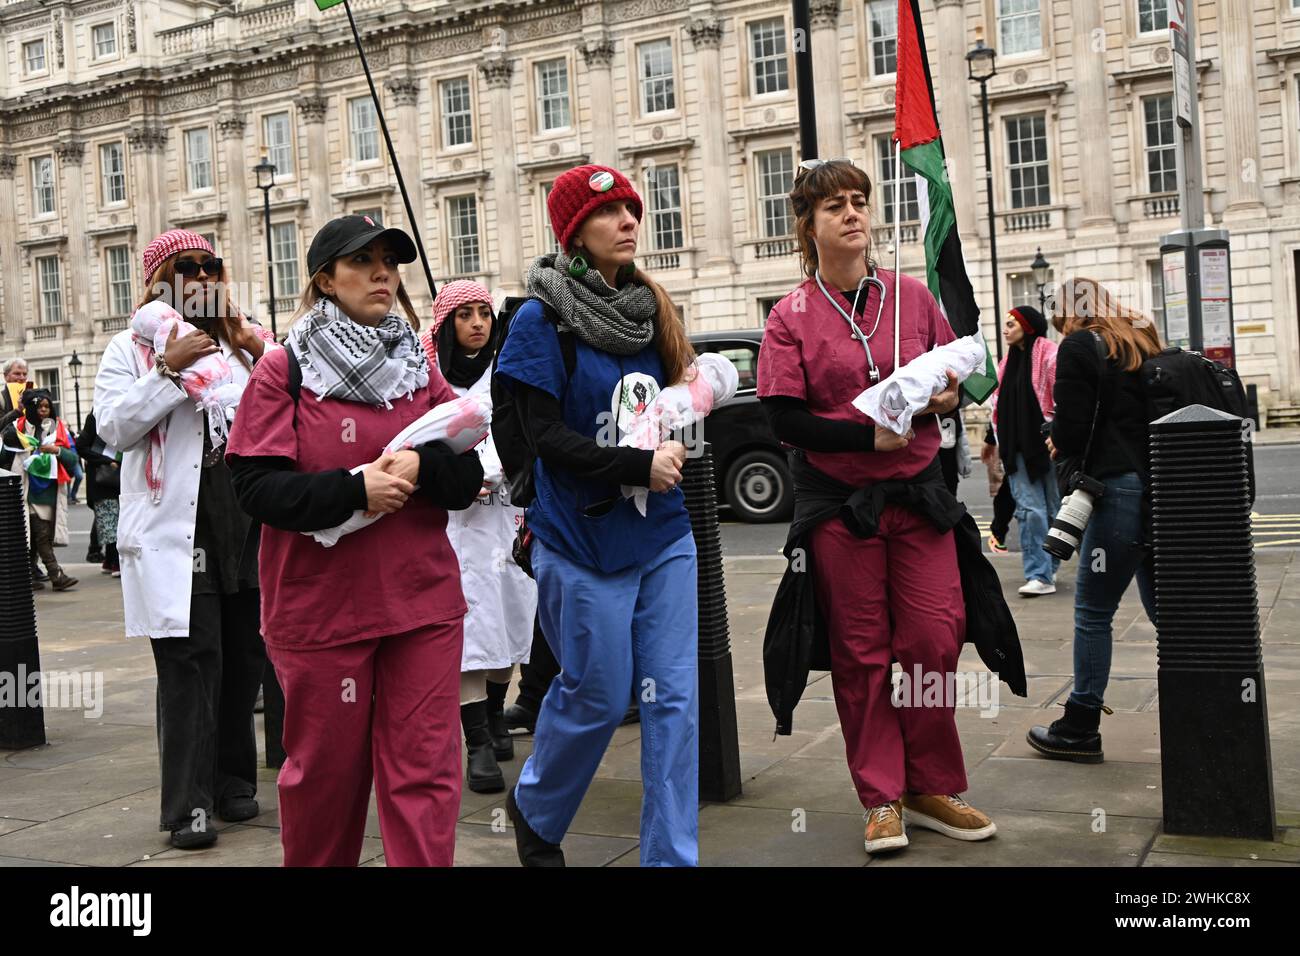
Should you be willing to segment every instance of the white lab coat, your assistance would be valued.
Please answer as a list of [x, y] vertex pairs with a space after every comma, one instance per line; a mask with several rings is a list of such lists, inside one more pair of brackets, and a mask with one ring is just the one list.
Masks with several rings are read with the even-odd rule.
[[[505, 668], [529, 659], [537, 601], [536, 585], [513, 560], [512, 548], [523, 509], [511, 506], [491, 433], [477, 448], [484, 466], [485, 477], [493, 487], [487, 499], [480, 498], [463, 511], [448, 511], [447, 536], [458, 557], [463, 589], [468, 609], [464, 622], [462, 672]], [[453, 388], [458, 396], [490, 390], [490, 367], [472, 388]]]
[[[115, 335], [105, 350], [95, 382], [94, 409], [99, 436], [123, 453], [117, 549], [120, 561], [127, 637], [188, 637], [193, 565], [193, 539], [206, 417], [186, 393], [154, 367], [138, 377], [136, 351], [129, 328]], [[149, 433], [163, 418], [167, 418], [162, 499], [154, 505], [144, 476], [150, 446]], [[219, 344], [237, 384], [246, 385], [249, 373], [224, 340]]]

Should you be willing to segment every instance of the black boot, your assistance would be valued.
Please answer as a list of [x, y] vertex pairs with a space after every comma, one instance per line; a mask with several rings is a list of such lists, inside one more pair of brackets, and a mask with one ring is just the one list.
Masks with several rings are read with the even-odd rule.
[[514, 797], [513, 787], [508, 796], [506, 804], [507, 813], [515, 829], [517, 852], [521, 865], [525, 867], [565, 867], [566, 863], [560, 845], [547, 842], [532, 830], [522, 816]]
[[531, 709], [526, 705], [522, 697], [517, 699], [515, 703], [504, 709], [503, 714], [504, 725], [507, 731], [521, 729], [530, 734], [534, 733], [538, 715], [537, 711]]
[[494, 755], [491, 737], [488, 730], [486, 702], [479, 701], [474, 703], [461, 705], [461, 718], [468, 750], [467, 769], [467, 786], [476, 793], [496, 793], [505, 789], [505, 780]]
[[1065, 703], [1065, 715], [1052, 723], [1049, 727], [1033, 726], [1028, 733], [1027, 740], [1031, 747], [1049, 758], [1084, 763], [1103, 763], [1103, 752], [1099, 725], [1102, 711], [1111, 712], [1108, 708], [1091, 708], [1068, 699]]
[[486, 713], [488, 731], [492, 741], [494, 755], [497, 761], [513, 760], [514, 756], [513, 742], [509, 734], [504, 715], [504, 704], [509, 685], [486, 681], [487, 690]]

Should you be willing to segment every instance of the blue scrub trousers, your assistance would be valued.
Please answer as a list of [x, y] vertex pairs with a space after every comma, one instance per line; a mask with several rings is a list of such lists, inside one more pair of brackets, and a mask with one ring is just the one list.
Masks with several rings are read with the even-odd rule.
[[640, 830], [640, 858], [642, 866], [694, 866], [698, 864], [698, 795], [697, 564], [694, 538], [689, 532], [645, 565], [608, 575], [576, 563], [534, 538], [532, 549], [541, 627], [562, 669], [543, 700], [536, 726], [533, 751], [522, 770], [514, 797], [530, 828], [549, 843], [560, 843], [569, 827], [635, 690], [641, 716], [641, 774], [644, 788]]

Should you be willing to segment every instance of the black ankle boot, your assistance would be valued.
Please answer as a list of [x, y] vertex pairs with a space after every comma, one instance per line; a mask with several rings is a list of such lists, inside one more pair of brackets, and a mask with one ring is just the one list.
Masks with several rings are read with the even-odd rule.
[[513, 788], [507, 798], [506, 807], [508, 815], [515, 829], [517, 852], [521, 865], [525, 867], [566, 867], [565, 859], [560, 845], [550, 843], [534, 832], [523, 817], [516, 803]]
[[486, 712], [488, 732], [491, 738], [495, 757], [498, 761], [514, 760], [513, 742], [508, 732], [504, 715], [504, 704], [509, 685], [486, 681], [487, 691]]
[[1102, 711], [1111, 712], [1108, 708], [1092, 708], [1067, 699], [1063, 717], [1053, 722], [1049, 727], [1033, 726], [1028, 733], [1027, 740], [1031, 747], [1049, 758], [1084, 763], [1100, 763], [1104, 760], [1099, 725]]
[[477, 793], [496, 793], [505, 789], [505, 780], [494, 755], [492, 741], [487, 724], [487, 707], [484, 701], [461, 705], [461, 718], [466, 740], [468, 753], [466, 778], [469, 789]]

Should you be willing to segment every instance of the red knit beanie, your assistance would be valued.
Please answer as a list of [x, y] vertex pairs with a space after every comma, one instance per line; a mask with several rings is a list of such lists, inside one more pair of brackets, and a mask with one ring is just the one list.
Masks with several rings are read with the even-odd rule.
[[548, 213], [554, 233], [562, 249], [568, 250], [570, 241], [588, 217], [605, 203], [621, 200], [631, 200], [634, 205], [634, 215], [641, 220], [643, 204], [640, 196], [625, 176], [610, 167], [590, 164], [570, 169], [555, 180], [547, 201]]

